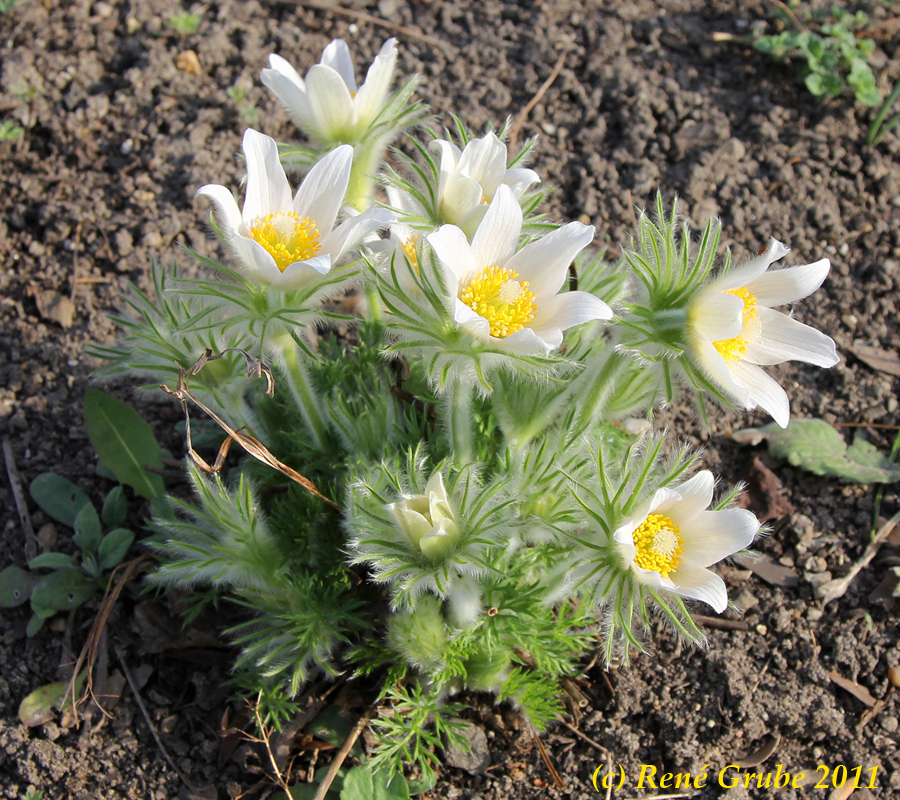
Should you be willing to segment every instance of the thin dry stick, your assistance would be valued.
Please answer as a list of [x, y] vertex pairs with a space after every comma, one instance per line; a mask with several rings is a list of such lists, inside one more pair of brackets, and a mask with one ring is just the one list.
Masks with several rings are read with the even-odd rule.
[[79, 220], [76, 227], [73, 250], [72, 277], [69, 298], [73, 303], [75, 298], [76, 286], [79, 282], [78, 277], [79, 264], [78, 263], [78, 252], [80, 245], [82, 225], [82, 220]]
[[287, 797], [291, 797], [291, 791], [280, 771], [270, 744], [270, 736], [262, 721], [259, 711], [259, 706], [262, 692], [260, 691], [256, 702], [253, 707], [253, 711], [262, 737], [262, 741], [265, 747], [276, 780], [278, 784], [283, 790]]
[[531, 111], [540, 101], [558, 76], [562, 68], [570, 46], [566, 46], [560, 55], [550, 75], [538, 90], [534, 96], [519, 114], [513, 127], [509, 139], [509, 150], [515, 150], [521, 128]]
[[560, 720], [561, 723], [577, 736], [590, 745], [605, 755], [609, 757], [609, 752], [607, 748], [604, 747], [572, 725], [564, 720]]
[[745, 631], [749, 630], [749, 623], [743, 620], [733, 620], [715, 617], [710, 617], [702, 615], [691, 615], [694, 621], [710, 628], [725, 630], [734, 630]]
[[[149, 567], [154, 558], [149, 555], [144, 555], [117, 566], [110, 575], [106, 590], [100, 604], [100, 609], [95, 618], [91, 630], [75, 664], [73, 674], [66, 692], [65, 700], [71, 696], [73, 720], [78, 723], [78, 706], [90, 696], [104, 715], [109, 716], [93, 692], [93, 670], [98, 646], [108, 618], [126, 583], [135, 576]], [[82, 666], [87, 661], [87, 673], [86, 690], [82, 697], [76, 699], [76, 682]], [[112, 590], [112, 582], [118, 570], [124, 568], [124, 572]]]
[[[249, 454], [258, 460], [281, 472], [330, 507], [340, 512], [341, 508], [338, 504], [321, 494], [312, 482], [290, 467], [282, 463], [260, 442], [250, 435], [240, 433], [232, 428], [214, 412], [193, 396], [188, 387], [188, 378], [198, 373], [207, 362], [220, 358], [226, 353], [231, 351], [238, 352], [246, 358], [250, 377], [258, 377], [265, 376], [268, 384], [267, 395], [271, 397], [274, 393], [274, 379], [268, 366], [239, 348], [229, 348], [215, 355], [209, 348], [188, 370], [180, 369], [175, 391], [163, 384], [159, 385], [161, 389], [181, 402], [186, 421], [186, 444], [189, 456], [200, 469], [208, 473], [215, 473], [220, 470], [229, 449], [232, 440], [236, 442]], [[187, 399], [191, 400], [218, 424], [229, 436], [222, 445], [214, 465], [210, 466], [194, 449], [191, 442], [190, 417]]]
[[138, 688], [126, 664], [122, 653], [119, 647], [115, 647], [116, 654], [126, 679], [149, 729], [158, 747], [171, 767], [187, 787], [195, 794], [199, 794], [199, 790], [181, 771], [174, 762], [162, 742], [153, 724], [146, 708], [139, 693]]
[[313, 800], [324, 800], [338, 772], [350, 751], [376, 711], [376, 706], [371, 706], [355, 725], [331, 765], [322, 782], [319, 786]]
[[36, 558], [38, 542], [34, 532], [21, 484], [21, 480], [18, 473], [12, 448], [8, 439], [4, 437], [2, 445], [8, 478], [13, 492], [18, 514], [25, 538], [24, 549], [27, 563]]
[[806, 31], [807, 29], [805, 25], [800, 20], [788, 5], [780, 0], [769, 0], [787, 15], [795, 26], [798, 31]]
[[541, 740], [533, 726], [530, 730], [533, 742], [535, 743], [547, 769], [556, 787], [559, 791], [568, 792], [567, 787], [552, 762]]

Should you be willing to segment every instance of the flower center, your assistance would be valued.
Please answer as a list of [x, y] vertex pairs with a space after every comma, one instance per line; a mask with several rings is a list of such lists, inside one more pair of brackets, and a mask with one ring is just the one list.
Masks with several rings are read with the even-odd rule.
[[291, 263], [307, 260], [317, 255], [321, 251], [320, 236], [314, 221], [306, 217], [302, 218], [294, 212], [280, 211], [265, 216], [256, 220], [256, 224], [250, 227], [251, 236], [271, 254], [282, 273]]
[[490, 326], [490, 335], [499, 338], [504, 338], [523, 328], [534, 318], [536, 310], [535, 295], [527, 291], [528, 281], [519, 281], [517, 273], [495, 265], [484, 268], [479, 274], [459, 295], [459, 299], [479, 315], [488, 321]]
[[419, 273], [419, 265], [416, 246], [420, 236], [416, 234], [404, 240], [402, 244], [402, 249], [413, 266], [417, 274]]
[[681, 560], [684, 542], [680, 534], [680, 529], [672, 519], [660, 514], [650, 514], [646, 519], [633, 533], [633, 539], [636, 550], [634, 563], [641, 568], [659, 573], [661, 577], [667, 577], [668, 573], [676, 568]]
[[747, 350], [747, 346], [758, 337], [760, 324], [758, 317], [757, 298], [744, 287], [736, 289], [726, 290], [726, 292], [742, 299], [744, 303], [744, 308], [742, 314], [742, 332], [736, 337], [726, 340], [713, 341], [714, 348], [723, 356], [727, 364], [742, 360]]

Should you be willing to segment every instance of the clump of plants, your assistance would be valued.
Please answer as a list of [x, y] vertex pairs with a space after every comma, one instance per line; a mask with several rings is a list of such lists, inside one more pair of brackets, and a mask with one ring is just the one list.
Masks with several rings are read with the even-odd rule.
[[800, 77], [813, 95], [834, 97], [851, 92], [859, 103], [869, 106], [879, 106], [882, 102], [882, 96], [869, 63], [875, 48], [875, 41], [861, 34], [870, 24], [870, 19], [864, 11], [851, 12], [839, 6], [818, 14], [802, 3], [780, 4], [775, 13], [788, 27], [779, 33], [762, 35], [752, 43], [756, 49], [779, 60], [789, 60], [797, 65]]
[[[223, 249], [221, 261], [192, 254], [206, 270], [194, 279], [154, 263], [155, 295], [131, 293], [118, 346], [97, 350], [108, 361], [104, 375], [133, 375], [170, 393], [185, 410], [192, 498], [157, 506], [150, 543], [161, 564], [150, 580], [163, 589], [191, 590], [244, 611], [228, 632], [237, 649], [236, 682], [245, 696], [255, 697], [260, 730], [279, 727], [312, 677], [357, 679], [372, 704], [355, 730], [370, 719], [376, 742], [364, 771], [320, 777], [344, 780], [341, 797], [407, 796], [411, 772], [432, 784], [440, 747], [456, 741], [467, 690], [516, 707], [537, 733], [563, 713], [560, 683], [587, 654], [599, 651], [603, 663], [625, 663], [648, 647], [655, 620], [664, 620], [688, 643], [706, 640], [688, 610], [698, 602], [722, 613], [730, 603], [715, 564], [750, 547], [761, 526], [751, 512], [732, 506], [736, 492], [699, 467], [700, 456], [663, 430], [636, 436], [623, 421], [688, 394], [704, 417], [718, 406], [763, 409], [783, 428], [791, 419], [787, 394], [764, 368], [792, 359], [828, 368], [838, 362], [833, 340], [776, 309], [813, 293], [829, 274], [829, 260], [777, 269], [789, 249], [775, 239], [750, 259], [717, 258], [722, 225], [714, 219], [696, 234], [658, 197], [619, 260], [606, 261], [590, 224], [551, 221], [541, 213], [541, 174], [530, 166], [536, 142], [510, 153], [506, 125], [480, 134], [455, 119], [450, 130], [437, 128], [414, 98], [415, 76], [392, 92], [399, 49], [388, 40], [359, 84], [346, 43], [333, 41], [303, 78], [286, 59], [274, 54], [261, 76], [306, 135], [302, 144], [279, 143], [252, 128], [243, 135], [247, 187], [240, 205], [231, 188], [211, 183], [198, 190]], [[192, 445], [198, 415], [218, 425], [228, 438], [212, 465]], [[312, 790], [279, 777], [284, 791], [301, 798]], [[402, 134], [408, 146], [387, 164], [384, 154]], [[224, 473], [229, 446], [245, 457]]]

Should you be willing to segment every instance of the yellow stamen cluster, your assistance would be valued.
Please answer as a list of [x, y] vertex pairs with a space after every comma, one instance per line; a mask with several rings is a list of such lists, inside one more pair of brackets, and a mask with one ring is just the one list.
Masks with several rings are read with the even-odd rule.
[[504, 338], [523, 328], [534, 318], [536, 310], [535, 295], [527, 291], [528, 281], [518, 281], [518, 273], [495, 265], [484, 268], [474, 280], [460, 292], [459, 299], [490, 323], [490, 335], [499, 338]]
[[417, 274], [419, 273], [419, 265], [416, 246], [420, 236], [416, 234], [404, 240], [402, 244], [402, 249], [413, 266]]
[[634, 563], [644, 569], [657, 572], [663, 577], [676, 568], [682, 559], [684, 541], [680, 535], [680, 527], [675, 525], [672, 519], [660, 514], [650, 514], [646, 519], [632, 534], [636, 552]]
[[716, 349], [723, 357], [727, 363], [733, 363], [742, 360], [746, 352], [748, 344], [754, 341], [758, 333], [759, 323], [758, 317], [757, 298], [748, 291], [745, 287], [725, 291], [742, 299], [744, 303], [742, 318], [743, 329], [739, 335], [731, 339], [716, 341], [712, 343]]
[[265, 216], [256, 220], [256, 224], [250, 227], [251, 236], [271, 254], [282, 273], [291, 263], [307, 260], [316, 256], [321, 251], [320, 236], [314, 221], [306, 217], [302, 218], [294, 212], [280, 211]]

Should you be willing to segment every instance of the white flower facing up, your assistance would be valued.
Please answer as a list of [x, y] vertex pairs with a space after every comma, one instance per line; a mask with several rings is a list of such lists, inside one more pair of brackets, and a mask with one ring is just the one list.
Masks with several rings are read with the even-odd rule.
[[353, 151], [349, 145], [338, 147], [314, 165], [293, 197], [273, 139], [249, 128], [244, 135], [243, 146], [247, 168], [247, 188], [242, 212], [230, 190], [221, 185], [205, 185], [196, 193], [213, 201], [219, 230], [246, 275], [256, 283], [286, 290], [305, 286], [330, 271], [333, 266], [356, 247], [368, 233], [390, 222], [391, 215], [382, 209], [373, 209], [350, 217], [336, 227], [335, 223], [348, 185]]
[[457, 225], [470, 236], [484, 216], [488, 205], [494, 198], [500, 186], [505, 185], [512, 189], [514, 196], [518, 199], [541, 180], [535, 170], [519, 167], [507, 168], [507, 147], [492, 131], [483, 137], [470, 140], [462, 151], [454, 144], [445, 140], [436, 140], [430, 143], [430, 149], [439, 155], [438, 213], [443, 222]]
[[438, 560], [446, 556], [460, 535], [460, 529], [455, 512], [448, 497], [441, 472], [437, 472], [428, 480], [423, 495], [403, 495], [402, 499], [386, 506], [411, 546], [432, 560]]
[[713, 498], [714, 478], [710, 471], [702, 471], [678, 487], [657, 489], [649, 503], [632, 517], [624, 520], [613, 536], [620, 554], [639, 582], [656, 590], [663, 589], [680, 596], [703, 601], [720, 613], [727, 607], [727, 595], [724, 580], [706, 568], [748, 547], [759, 530], [759, 522], [751, 512], [743, 509], [707, 510]]
[[445, 225], [426, 238], [443, 267], [450, 294], [448, 308], [458, 326], [476, 338], [509, 351], [521, 354], [545, 354], [562, 344], [563, 330], [588, 321], [611, 318], [612, 312], [608, 305], [593, 295], [579, 291], [559, 293], [566, 282], [571, 261], [593, 239], [594, 228], [573, 221], [518, 250], [523, 214], [510, 186], [501, 185], [470, 245], [463, 230], [453, 225]]
[[270, 67], [261, 71], [261, 80], [280, 100], [299, 126], [320, 143], [331, 144], [340, 142], [354, 144], [361, 142], [372, 124], [389, 101], [389, 95], [397, 60], [396, 40], [392, 38], [385, 42], [369, 69], [362, 85], [357, 85], [352, 58], [349, 49], [343, 40], [334, 40], [324, 49], [321, 61], [310, 69], [305, 80], [298, 73], [284, 58], [274, 54], [269, 57]]
[[787, 427], [790, 416], [789, 400], [781, 386], [760, 368], [796, 359], [821, 367], [832, 367], [839, 361], [833, 339], [771, 308], [804, 298], [819, 288], [829, 272], [830, 263], [827, 258], [804, 266], [768, 271], [770, 266], [790, 250], [773, 238], [766, 251], [742, 266], [713, 281], [690, 303], [688, 317], [693, 350], [706, 375], [729, 396], [748, 410], [759, 406], [766, 410], [781, 427]]

